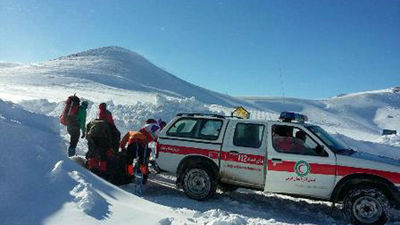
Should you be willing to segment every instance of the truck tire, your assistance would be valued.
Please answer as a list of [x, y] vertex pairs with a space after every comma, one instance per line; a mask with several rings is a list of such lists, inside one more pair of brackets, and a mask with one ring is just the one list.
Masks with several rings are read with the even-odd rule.
[[350, 190], [346, 195], [343, 201], [343, 208], [345, 217], [350, 220], [353, 224], [360, 225], [382, 225], [387, 223], [389, 219], [390, 204], [386, 196], [378, 188], [372, 187], [357, 187]]
[[211, 169], [207, 168], [206, 166], [200, 165], [194, 165], [186, 168], [182, 176], [182, 182], [184, 191], [187, 196], [192, 199], [199, 200], [204, 200], [210, 197], [214, 194], [216, 190], [217, 184], [215, 177]]

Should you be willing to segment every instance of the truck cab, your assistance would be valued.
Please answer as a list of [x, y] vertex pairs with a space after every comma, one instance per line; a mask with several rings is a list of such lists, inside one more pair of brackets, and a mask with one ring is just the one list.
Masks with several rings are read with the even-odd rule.
[[[388, 199], [392, 197], [398, 202], [400, 182], [400, 163], [387, 161], [379, 162], [361, 157], [355, 157], [355, 151], [346, 148], [318, 126], [306, 123], [307, 117], [296, 113], [284, 112], [277, 121], [242, 119], [217, 115], [195, 114], [179, 114], [162, 131], [157, 142], [157, 163], [162, 170], [176, 174], [178, 187], [182, 187], [188, 197], [199, 200], [205, 199], [212, 196], [218, 186], [227, 187], [242, 187], [276, 193], [280, 193], [332, 201], [344, 201], [355, 187], [364, 187], [378, 191]], [[383, 215], [386, 211], [386, 207], [377, 207], [381, 202], [368, 201], [364, 199], [362, 206], [366, 208], [376, 209], [375, 214]], [[350, 210], [350, 218], [361, 221], [365, 217], [374, 220], [378, 220], [360, 209], [360, 203], [358, 203], [359, 219], [353, 215], [358, 213], [356, 208]], [[350, 200], [349, 207], [354, 207], [354, 199]], [[364, 223], [370, 221], [365, 218]]]

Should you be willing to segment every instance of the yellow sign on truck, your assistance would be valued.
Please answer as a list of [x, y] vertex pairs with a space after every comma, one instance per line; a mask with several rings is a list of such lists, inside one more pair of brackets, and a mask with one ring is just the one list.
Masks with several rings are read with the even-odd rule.
[[250, 117], [250, 112], [247, 111], [244, 107], [240, 106], [238, 107], [236, 107], [234, 111], [232, 111], [231, 115], [234, 116], [239, 117], [245, 119], [249, 119]]

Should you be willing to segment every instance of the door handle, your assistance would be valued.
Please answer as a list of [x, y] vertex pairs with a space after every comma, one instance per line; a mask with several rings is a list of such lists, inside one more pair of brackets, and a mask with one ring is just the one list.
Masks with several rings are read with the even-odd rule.
[[230, 151], [230, 153], [236, 154], [240, 154], [239, 153], [238, 151]]
[[282, 163], [282, 159], [278, 158], [272, 158], [271, 160], [273, 164], [275, 164]]

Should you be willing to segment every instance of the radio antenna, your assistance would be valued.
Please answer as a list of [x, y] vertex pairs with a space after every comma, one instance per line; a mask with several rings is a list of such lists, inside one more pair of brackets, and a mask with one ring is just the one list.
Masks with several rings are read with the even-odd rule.
[[282, 70], [281, 66], [279, 66], [279, 74], [281, 83], [282, 99], [284, 105], [285, 103], [285, 97], [284, 84]]

